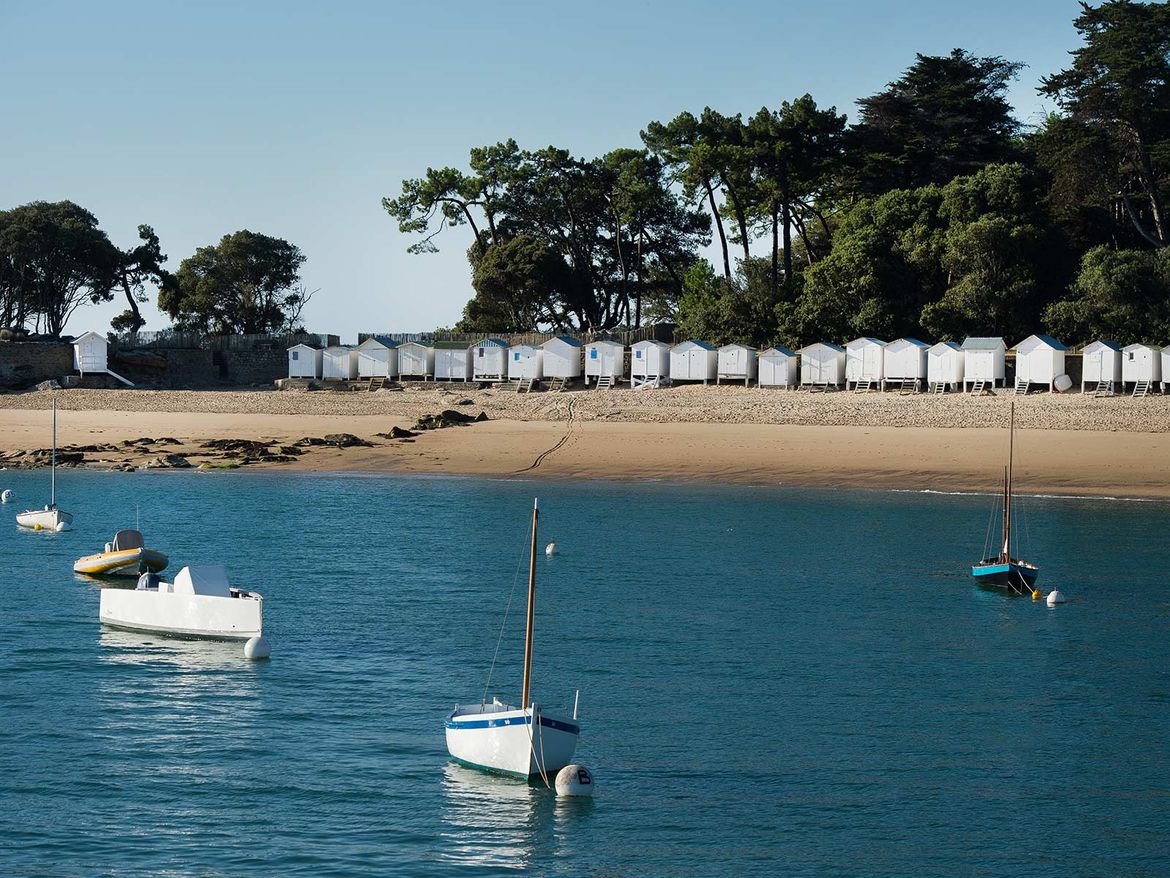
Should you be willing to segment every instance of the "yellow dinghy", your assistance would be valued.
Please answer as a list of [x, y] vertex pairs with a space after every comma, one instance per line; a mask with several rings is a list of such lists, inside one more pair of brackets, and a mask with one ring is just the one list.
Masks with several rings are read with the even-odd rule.
[[74, 572], [96, 576], [120, 575], [137, 576], [145, 570], [155, 574], [163, 570], [168, 566], [168, 556], [164, 553], [146, 548], [142, 533], [137, 530], [121, 530], [116, 533], [112, 542], [106, 544], [103, 552], [81, 558], [74, 565]]

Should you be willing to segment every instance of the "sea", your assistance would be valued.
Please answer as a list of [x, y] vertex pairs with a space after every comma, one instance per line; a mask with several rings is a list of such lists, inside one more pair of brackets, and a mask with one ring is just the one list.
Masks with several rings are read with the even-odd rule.
[[[7, 876], [377, 876], [400, 875], [1168, 876], [1170, 865], [1170, 503], [1025, 496], [1017, 528], [1046, 590], [1058, 587], [1068, 601], [1058, 606], [976, 589], [968, 568], [982, 554], [998, 501], [993, 496], [656, 482], [510, 480], [421, 476], [220, 472], [114, 473], [59, 471], [58, 502], [77, 519], [71, 533], [18, 532], [12, 514], [47, 500], [48, 472], [0, 471], [0, 486], [16, 492], [0, 526], [0, 874]], [[105, 630], [98, 624], [99, 583], [72, 573], [72, 563], [135, 523], [171, 560], [170, 575], [186, 564], [225, 564], [235, 585], [263, 593], [271, 660], [246, 661], [240, 646]], [[534, 698], [549, 708], [580, 708], [579, 758], [598, 782], [592, 800], [560, 800], [549, 789], [456, 766], [445, 753], [444, 718], [457, 703], [519, 699], [530, 513], [534, 495], [541, 503], [533, 675]]]

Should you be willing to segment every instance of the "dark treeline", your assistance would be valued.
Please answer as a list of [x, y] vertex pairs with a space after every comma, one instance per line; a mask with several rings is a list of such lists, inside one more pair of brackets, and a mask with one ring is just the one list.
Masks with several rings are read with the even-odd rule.
[[299, 270], [305, 259], [298, 248], [284, 240], [244, 230], [223, 237], [217, 244], [201, 247], [172, 273], [165, 268], [167, 258], [153, 229], [147, 225], [138, 226], [139, 243], [124, 251], [113, 244], [93, 214], [71, 201], [34, 202], [0, 212], [0, 330], [6, 337], [27, 335], [60, 336], [70, 316], [83, 304], [112, 301], [124, 295], [128, 308], [110, 322], [115, 330], [137, 331], [145, 325], [139, 306], [148, 300], [147, 286], [158, 288], [157, 307], [171, 318], [176, 329], [215, 334], [289, 332], [300, 330], [300, 313], [311, 296], [300, 284]]
[[[576, 158], [563, 149], [522, 150], [513, 140], [471, 150], [468, 172], [445, 167], [404, 182], [399, 197], [382, 201], [403, 232], [419, 235], [411, 252], [432, 252], [444, 227], [467, 226], [475, 239], [468, 252], [474, 291], [458, 328], [491, 332], [604, 329], [670, 319], [686, 334], [718, 342], [799, 344], [867, 335], [953, 339], [970, 334], [1021, 337], [1042, 328], [1075, 343], [1103, 335], [1118, 341], [1170, 341], [1170, 222], [1165, 205], [1170, 169], [1170, 5], [1111, 0], [1094, 7], [1084, 4], [1074, 23], [1082, 39], [1067, 68], [1043, 78], [1039, 91], [1059, 109], [1035, 128], [1025, 131], [1004, 97], [1021, 65], [956, 49], [947, 56], [919, 56], [900, 78], [860, 102], [856, 122], [805, 95], [749, 115], [726, 115], [711, 108], [646, 125], [639, 149], [617, 149], [596, 159]], [[698, 255], [714, 242], [714, 264]]]

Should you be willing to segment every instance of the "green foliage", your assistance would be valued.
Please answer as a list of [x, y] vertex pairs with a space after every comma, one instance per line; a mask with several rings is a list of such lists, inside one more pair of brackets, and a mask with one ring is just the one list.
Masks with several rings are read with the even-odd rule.
[[118, 285], [122, 288], [128, 303], [128, 309], [111, 320], [111, 327], [117, 331], [136, 332], [146, 324], [137, 305], [147, 301], [146, 284], [150, 283], [160, 288], [169, 288], [175, 283], [173, 275], [161, 267], [168, 257], [162, 253], [159, 239], [150, 225], [140, 225], [138, 229], [140, 244], [126, 251], [120, 253], [116, 272]]
[[945, 56], [917, 55], [916, 63], [883, 91], [859, 101], [861, 122], [850, 132], [849, 142], [854, 172], [853, 186], [860, 192], [877, 193], [932, 184], [944, 184], [957, 175], [971, 174], [987, 164], [1007, 162], [1018, 156], [1014, 140], [1019, 126], [1005, 97], [1006, 90], [1022, 65], [996, 57], [979, 58], [957, 48]]
[[548, 325], [562, 329], [564, 319], [558, 304], [574, 297], [572, 289], [576, 281], [571, 270], [560, 255], [545, 243], [523, 234], [491, 246], [482, 255], [468, 254], [473, 260], [473, 286], [477, 295], [467, 303], [457, 329], [462, 332], [511, 333], [525, 332], [538, 325]]
[[53, 336], [59, 336], [70, 316], [81, 304], [109, 301], [118, 275], [120, 255], [90, 212], [70, 201], [51, 203], [38, 201], [0, 212], [0, 326], [19, 329], [29, 326]]
[[735, 342], [759, 347], [775, 339], [775, 295], [771, 283], [771, 265], [769, 260], [752, 259], [742, 263], [731, 280], [718, 275], [707, 260], [696, 260], [684, 278], [683, 293], [679, 301], [677, 335], [705, 340], [718, 346]]
[[1119, 250], [1100, 245], [1086, 253], [1067, 297], [1050, 305], [1045, 312], [1045, 324], [1063, 338], [1083, 343], [1102, 338], [1125, 344], [1140, 342], [1166, 344], [1170, 338], [1170, 249], [1164, 248], [1155, 251]]
[[[1165, 215], [1165, 189], [1170, 170], [1170, 5], [1163, 3], [1135, 3], [1128, 0], [1108, 0], [1095, 8], [1084, 4], [1074, 24], [1085, 44], [1073, 52], [1072, 66], [1043, 80], [1042, 93], [1055, 98], [1076, 128], [1078, 149], [1050, 154], [1050, 164], [1065, 177], [1108, 180], [1134, 229], [1150, 244], [1162, 247], [1170, 245], [1170, 218]], [[1099, 162], [1086, 168], [1080, 161], [1089, 145]]]
[[258, 334], [299, 330], [299, 315], [309, 296], [299, 284], [299, 271], [306, 258], [298, 248], [285, 240], [244, 230], [223, 237], [218, 244], [202, 247], [181, 263], [173, 284], [168, 284], [159, 290], [158, 307], [171, 318], [178, 329], [216, 334]]
[[842, 341], [856, 336], [961, 338], [965, 335], [1016, 334], [1033, 331], [1043, 303], [1045, 269], [1050, 263], [1052, 245], [1039, 204], [1040, 178], [1020, 165], [994, 165], [940, 187], [931, 185], [911, 190], [898, 190], [860, 202], [845, 216], [830, 255], [805, 272], [805, 289], [793, 302], [780, 304], [778, 314], [782, 338], [797, 346], [821, 339]]

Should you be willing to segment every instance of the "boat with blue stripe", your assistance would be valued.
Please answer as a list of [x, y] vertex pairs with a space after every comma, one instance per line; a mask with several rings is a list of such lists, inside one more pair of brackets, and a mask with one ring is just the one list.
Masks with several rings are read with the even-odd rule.
[[996, 555], [985, 557], [971, 568], [972, 575], [979, 586], [1006, 591], [1011, 594], [1032, 594], [1039, 574], [1038, 566], [1014, 556], [1012, 551], [1013, 509], [1014, 410], [1014, 400], [1011, 406], [1009, 426], [1009, 446], [1008, 463], [1005, 469], [1001, 516], [1001, 535], [1000, 550]]

